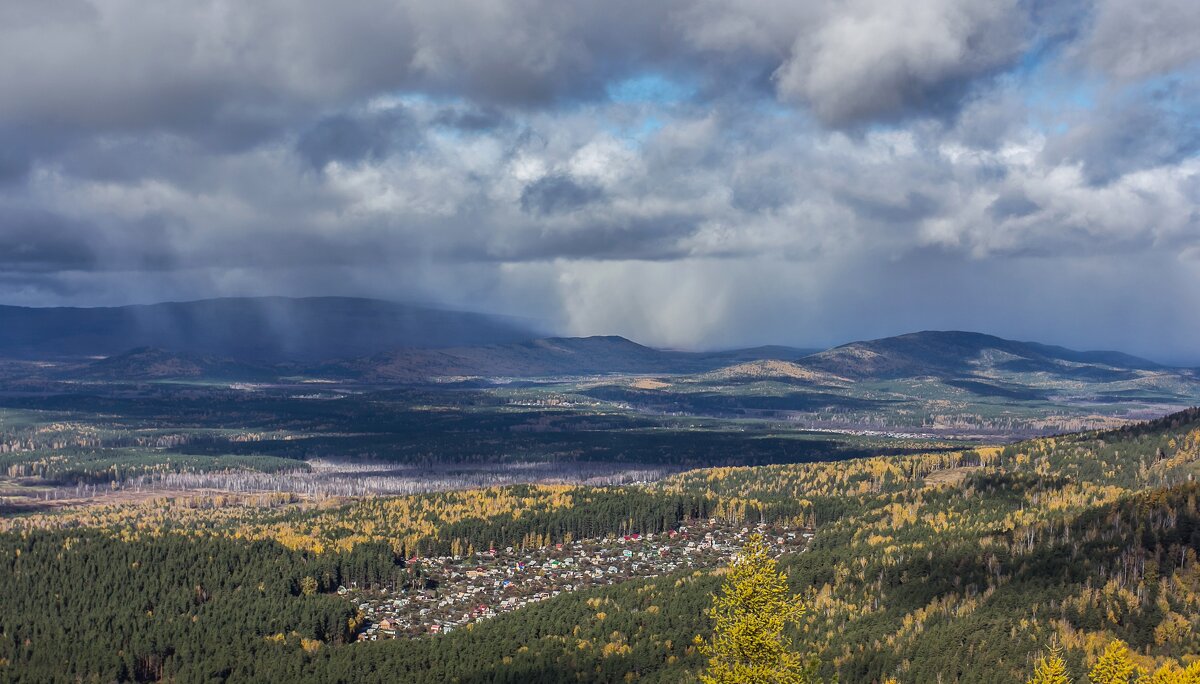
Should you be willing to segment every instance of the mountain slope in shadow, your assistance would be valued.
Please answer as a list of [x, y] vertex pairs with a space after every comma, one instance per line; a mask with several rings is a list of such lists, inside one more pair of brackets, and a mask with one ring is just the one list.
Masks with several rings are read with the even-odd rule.
[[475, 313], [452, 311], [377, 300], [339, 297], [298, 298], [246, 297], [106, 308], [36, 308], [0, 306], [0, 358], [48, 358], [78, 356], [108, 356], [147, 346], [182, 353], [260, 362], [311, 361], [366, 356], [401, 347], [422, 348], [513, 343], [541, 336], [524, 322]]

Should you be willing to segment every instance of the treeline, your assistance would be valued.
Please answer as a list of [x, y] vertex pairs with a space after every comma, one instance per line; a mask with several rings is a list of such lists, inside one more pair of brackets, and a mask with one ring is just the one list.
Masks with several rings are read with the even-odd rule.
[[[93, 528], [127, 540], [169, 534], [184, 536], [199, 535], [277, 541], [290, 548], [316, 552], [351, 549], [363, 543], [384, 543], [400, 557], [470, 554], [503, 547], [529, 548], [578, 539], [633, 533], [656, 533], [677, 528], [682, 520], [711, 517], [720, 506], [715, 496], [699, 492], [660, 493], [638, 488], [518, 485], [474, 490], [451, 491], [392, 498], [369, 498], [333, 507], [302, 505], [292, 496], [252, 497], [245, 501], [234, 496], [182, 499], [158, 499], [140, 503], [97, 506], [0, 520], [0, 530], [16, 530]], [[758, 522], [758, 512], [747, 510], [743, 521]]]
[[309, 470], [309, 465], [302, 461], [258, 454], [218, 455], [196, 455], [170, 451], [121, 448], [71, 449], [0, 454], [0, 473], [13, 478], [37, 478], [62, 485], [81, 484], [106, 485], [112, 483], [122, 483], [135, 478], [157, 474], [180, 473], [207, 473], [241, 471], [273, 474], [283, 472]]
[[[603, 537], [611, 534], [658, 533], [677, 528], [682, 520], [707, 518], [715, 508], [715, 500], [703, 494], [689, 493], [670, 496], [660, 496], [639, 489], [602, 489], [578, 488], [573, 493], [573, 504], [558, 509], [481, 519], [467, 519], [439, 527], [434, 536], [418, 540], [410, 548], [418, 553], [428, 555], [460, 554], [499, 546], [536, 547], [577, 539]], [[535, 488], [521, 484], [513, 489], [529, 491]]]

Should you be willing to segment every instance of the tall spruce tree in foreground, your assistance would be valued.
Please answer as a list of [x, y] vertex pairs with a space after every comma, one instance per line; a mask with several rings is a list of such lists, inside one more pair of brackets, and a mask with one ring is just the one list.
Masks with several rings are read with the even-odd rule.
[[708, 641], [701, 642], [701, 652], [708, 657], [707, 669], [699, 677], [704, 684], [808, 684], [813, 681], [813, 662], [802, 657], [783, 633], [785, 626], [799, 620], [805, 612], [800, 595], [789, 595], [785, 575], [779, 571], [761, 535], [750, 536], [741, 554], [733, 563], [719, 592], [714, 596], [709, 615], [714, 622], [714, 633]]
[[1071, 684], [1071, 679], [1068, 674], [1061, 647], [1052, 644], [1048, 654], [1041, 657], [1036, 664], [1033, 676], [1025, 684]]
[[1091, 684], [1129, 684], [1134, 681], [1137, 669], [1131, 659], [1127, 645], [1122, 640], [1113, 640], [1107, 646], [1105, 650], [1088, 674], [1088, 679]]

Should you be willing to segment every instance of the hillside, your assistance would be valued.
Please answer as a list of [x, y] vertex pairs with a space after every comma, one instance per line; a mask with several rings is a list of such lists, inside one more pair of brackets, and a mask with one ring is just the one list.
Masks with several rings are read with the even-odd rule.
[[940, 377], [958, 377], [994, 371], [1016, 373], [1045, 373], [1065, 378], [1115, 380], [1136, 378], [1136, 371], [1154, 371], [1163, 368], [1150, 361], [1118, 352], [1097, 351], [1079, 352], [1060, 347], [1010, 340], [978, 333], [954, 331], [924, 331], [874, 340], [849, 343], [808, 357], [802, 362], [806, 367], [856, 379], [876, 379], [931, 376]]
[[467, 376], [502, 377], [534, 377], [590, 375], [622, 373], [669, 374], [704, 372], [746, 359], [761, 361], [778, 354], [801, 358], [808, 352], [781, 346], [714, 352], [688, 352], [660, 350], [641, 345], [619, 336], [595, 336], [582, 338], [556, 337], [511, 344], [435, 349], [405, 348], [332, 366], [326, 372], [342, 372], [374, 382], [418, 382], [432, 378]]
[[[738, 359], [758, 359], [741, 364], [790, 364], [786, 362], [762, 360], [759, 355], [780, 353], [801, 358], [807, 351], [781, 347], [697, 353], [658, 350], [615, 336], [579, 338], [547, 338], [507, 344], [431, 348], [407, 346], [364, 357], [312, 363], [246, 360], [144, 346], [85, 363], [71, 363], [57, 368], [50, 375], [55, 378], [117, 381], [164, 379], [266, 380], [300, 374], [374, 383], [422, 384], [432, 380], [460, 377], [544, 377], [613, 374], [692, 373], [722, 366]], [[37, 367], [25, 369], [22, 375], [37, 374]]]
[[63, 371], [60, 375], [73, 379], [116, 381], [175, 379], [264, 380], [275, 378], [279, 373], [279, 368], [266, 365], [169, 351], [151, 347], [142, 347], [96, 361], [81, 368], [74, 368]]
[[850, 382], [846, 378], [818, 370], [810, 369], [801, 363], [771, 359], [765, 360], [749, 361], [718, 369], [701, 375], [698, 379], [703, 380], [734, 382], [774, 381], [811, 383], [816, 384], [844, 384]]
[[255, 361], [308, 361], [365, 356], [400, 347], [437, 347], [512, 343], [538, 337], [525, 323], [473, 313], [451, 311], [377, 300], [334, 297], [304, 298], [261, 297], [212, 299], [199, 301], [105, 308], [36, 308], [0, 306], [0, 358], [47, 358], [81, 356], [108, 356], [143, 347], [155, 347], [176, 352]]

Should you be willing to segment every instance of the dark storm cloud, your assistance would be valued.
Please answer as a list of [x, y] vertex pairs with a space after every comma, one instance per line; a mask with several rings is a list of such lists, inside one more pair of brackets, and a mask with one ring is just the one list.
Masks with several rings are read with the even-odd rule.
[[1005, 193], [994, 200], [988, 207], [988, 213], [994, 218], [1001, 221], [1011, 218], [1018, 218], [1030, 215], [1037, 211], [1040, 207], [1020, 191]]
[[467, 131], [488, 131], [511, 123], [511, 118], [504, 113], [500, 108], [493, 106], [450, 106], [439, 110], [433, 120], [434, 125], [451, 127]]
[[1193, 38], [1200, 33], [1200, 4], [1189, 0], [1144, 0], [1140, 2], [1127, 2], [1120, 0], [1102, 0], [1096, 3], [1085, 34], [1074, 50], [1089, 66], [1124, 81], [1132, 81], [1196, 66], [1200, 56], [1200, 42]]
[[797, 37], [791, 56], [776, 73], [781, 95], [808, 101], [821, 119], [830, 124], [852, 123], [892, 118], [915, 112], [955, 111], [972, 84], [1015, 65], [1032, 37], [1028, 8], [1016, 0], [935, 0], [915, 4], [877, 1], [846, 4], [811, 32]]
[[1173, 313], [1145, 306], [1143, 323], [1173, 330], [1163, 349], [1199, 335], [1200, 255], [1199, 4], [1185, 0], [925, 0], [744, 0], [596, 0], [296, 1], [8, 0], [0, 12], [0, 302], [101, 303], [244, 293], [405, 295], [556, 320], [568, 332], [622, 332], [651, 342], [684, 346], [784, 341], [818, 343], [914, 328], [981, 326], [979, 301], [995, 307], [992, 330], [1072, 334], [1067, 309], [1073, 297], [1098, 311], [1088, 333], [1120, 339], [1124, 327], [1103, 310], [1104, 297], [1127, 304], [1147, 271], [1158, 275], [1153, 297], [1174, 296]]
[[911, 9], [884, 0], [784, 2], [769, 0], [728, 4], [698, 0], [669, 0], [657, 3], [589, 0], [567, 6], [548, 0], [524, 2], [465, 0], [435, 3], [364, 0], [334, 6], [315, 1], [246, 3], [165, 1], [149, 6], [115, 1], [13, 0], [5, 6], [5, 40], [0, 46], [0, 85], [6, 95], [0, 117], [96, 130], [160, 127], [256, 139], [286, 124], [297, 111], [385, 92], [416, 90], [498, 105], [543, 106], [566, 101], [603, 99], [612, 81], [649, 71], [697, 78], [710, 97], [732, 92], [749, 81], [788, 100], [808, 103], [827, 124], [854, 123], [952, 105], [971, 82], [1012, 64], [1029, 38], [1029, 10], [1015, 0], [924, 3]]
[[6, 149], [0, 148], [0, 185], [13, 183], [23, 179], [31, 168], [32, 160], [30, 155], [20, 150], [11, 148]]
[[604, 194], [599, 188], [579, 183], [566, 174], [552, 174], [543, 177], [525, 186], [521, 193], [520, 200], [521, 207], [524, 211], [537, 214], [553, 214], [573, 211], [601, 199]]
[[[912, 6], [882, 0], [724, 3], [707, 0], [669, 0], [657, 3], [587, 0], [567, 7], [551, 0], [511, 1], [458, 0], [436, 3], [360, 0], [333, 6], [315, 1], [242, 3], [171, 0], [148, 6], [111, 0], [12, 0], [0, 11], [5, 40], [0, 46], [0, 84], [6, 94], [0, 117], [96, 129], [162, 127], [229, 136], [231, 144], [259, 140], [313, 106], [329, 106], [380, 93], [412, 90], [463, 98], [486, 105], [551, 106], [562, 101], [603, 99], [613, 81], [651, 71], [698, 80], [701, 96], [720, 97], [750, 83], [787, 101], [808, 105], [825, 123], [837, 126], [959, 109], [961, 97], [1018, 63], [1032, 47], [1077, 29], [1079, 3], [1006, 0], [937, 0]], [[1097, 68], [1136, 74], [1156, 73], [1187, 63], [1197, 52], [1176, 38], [1195, 26], [1197, 10], [1187, 0], [1152, 0], [1146, 13], [1127, 17], [1134, 3], [1103, 2], [1088, 19], [1094, 26], [1075, 50]]]
[[567, 258], [602, 261], [612, 259], [628, 259], [652, 261], [668, 261], [688, 256], [688, 249], [683, 243], [684, 239], [696, 232], [700, 218], [688, 215], [656, 216], [653, 220], [633, 219], [594, 221], [579, 229], [549, 230], [540, 234], [536, 242], [520, 246], [515, 254], [497, 256], [533, 261], [560, 258]]
[[83, 239], [90, 227], [41, 209], [0, 211], [0, 258], [0, 269], [9, 272], [50, 273], [67, 270], [88, 270], [97, 266], [97, 256]]
[[420, 143], [422, 132], [413, 118], [403, 107], [394, 107], [383, 111], [356, 115], [340, 114], [324, 118], [302, 133], [297, 143], [297, 152], [316, 169], [322, 169], [331, 161], [355, 163], [367, 160], [380, 160], [395, 152], [410, 150]]
[[35, 207], [0, 207], [0, 269], [11, 272], [50, 273], [72, 271], [132, 270], [137, 271], [168, 271], [180, 265], [166, 237], [172, 217], [160, 215], [145, 215], [115, 228], [86, 218], [69, 216]]
[[891, 200], [857, 194], [843, 193], [842, 200], [860, 216], [866, 219], [886, 223], [909, 223], [923, 220], [935, 214], [938, 209], [938, 202], [928, 195], [917, 191], [909, 191], [902, 196]]
[[1054, 163], [1068, 161], [1081, 163], [1090, 182], [1103, 184], [1135, 171], [1163, 165], [1176, 164], [1200, 152], [1200, 123], [1195, 115], [1200, 109], [1200, 97], [1194, 102], [1181, 102], [1175, 86], [1148, 93], [1137, 93], [1135, 97], [1126, 96], [1115, 102], [1102, 102], [1100, 111], [1089, 112], [1063, 135], [1056, 138], [1045, 152]]
[[166, 1], [149, 6], [115, 1], [14, 0], [3, 9], [4, 42], [0, 43], [0, 87], [5, 93], [0, 115], [12, 120], [54, 122], [62, 126], [101, 130], [159, 127], [187, 131], [210, 128], [232, 131], [257, 124], [283, 126], [298, 111], [384, 92], [419, 90], [502, 104], [537, 105], [568, 98], [598, 97], [609, 77], [636, 68], [639, 61], [668, 55], [658, 28], [666, 19], [670, 3], [647, 7], [631, 1], [583, 3], [570, 9], [546, 0], [521, 4], [466, 0], [444, 3], [396, 3], [389, 0], [361, 0], [334, 6], [323, 2], [279, 0], [258, 3]]

